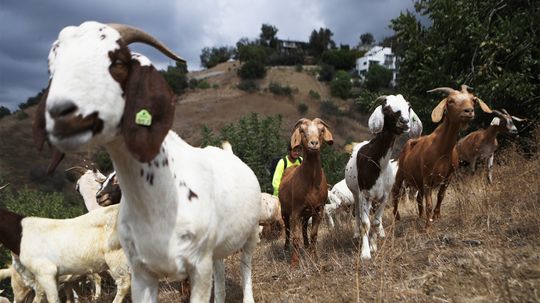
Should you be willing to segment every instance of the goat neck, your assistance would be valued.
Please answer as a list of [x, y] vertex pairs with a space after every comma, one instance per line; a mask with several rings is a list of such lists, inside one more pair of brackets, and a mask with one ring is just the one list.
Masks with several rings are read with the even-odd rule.
[[315, 184], [319, 184], [322, 177], [322, 169], [320, 155], [320, 151], [309, 151], [304, 147], [305, 152], [304, 155], [304, 160], [298, 168], [298, 174], [302, 175], [302, 179], [307, 180], [311, 180]]
[[[368, 143], [373, 146], [377, 146], [379, 148], [374, 148], [370, 149], [370, 154], [368, 155], [371, 159], [375, 160], [379, 160], [386, 156], [393, 147], [395, 140], [397, 136], [391, 129], [384, 128], [382, 132], [379, 133]], [[389, 161], [384, 161], [387, 163]]]
[[438, 147], [438, 151], [444, 154], [452, 152], [458, 140], [458, 136], [461, 126], [458, 120], [454, 122], [449, 120], [448, 117], [444, 117], [442, 123], [435, 129], [431, 135], [433, 139], [433, 145]]

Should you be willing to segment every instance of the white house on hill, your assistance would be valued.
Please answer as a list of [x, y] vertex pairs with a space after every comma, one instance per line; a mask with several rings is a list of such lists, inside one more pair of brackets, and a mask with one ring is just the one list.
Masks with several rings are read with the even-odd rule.
[[395, 85], [397, 75], [396, 56], [392, 53], [392, 49], [388, 47], [374, 46], [362, 57], [358, 58], [356, 62], [356, 68], [360, 77], [364, 79], [371, 65], [376, 64], [381, 65], [386, 68], [392, 71], [392, 85]]

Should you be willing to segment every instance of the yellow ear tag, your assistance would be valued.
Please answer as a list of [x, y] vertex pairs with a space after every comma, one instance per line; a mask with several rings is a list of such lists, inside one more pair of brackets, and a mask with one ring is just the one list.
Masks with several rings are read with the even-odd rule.
[[141, 109], [136, 115], [135, 120], [136, 125], [149, 126], [152, 124], [152, 115], [145, 109]]

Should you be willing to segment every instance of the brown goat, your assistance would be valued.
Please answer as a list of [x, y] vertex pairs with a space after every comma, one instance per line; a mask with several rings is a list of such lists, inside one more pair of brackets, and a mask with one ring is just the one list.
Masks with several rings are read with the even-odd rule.
[[[441, 124], [429, 135], [407, 141], [399, 157], [398, 169], [392, 191], [394, 206], [394, 216], [399, 220], [398, 204], [402, 193], [401, 189], [402, 185], [418, 189], [417, 200], [420, 218], [423, 214], [423, 197], [426, 201], [426, 230], [431, 226], [433, 219], [440, 219], [440, 207], [453, 173], [458, 165], [458, 155], [455, 147], [459, 130], [467, 127], [469, 122], [475, 118], [474, 106], [478, 104], [484, 112], [492, 113], [490, 108], [481, 100], [467, 91], [467, 86], [463, 84], [460, 91], [445, 87], [433, 89], [427, 92], [442, 92], [449, 95], [442, 100], [432, 112], [432, 121], [436, 123], [442, 120]], [[438, 187], [437, 204], [432, 214], [432, 191]]]
[[[288, 249], [290, 244], [289, 240], [291, 231], [293, 248], [291, 259], [291, 267], [297, 267], [299, 263], [300, 245], [300, 226], [302, 226], [302, 231], [305, 248], [310, 250], [315, 260], [317, 259], [316, 249], [318, 228], [322, 218], [325, 203], [327, 199], [328, 189], [326, 178], [321, 166], [320, 151], [323, 140], [331, 145], [333, 141], [333, 137], [326, 123], [317, 117], [313, 121], [303, 118], [296, 123], [291, 138], [292, 149], [302, 144], [304, 156], [304, 160], [300, 166], [288, 168], [284, 174], [279, 189], [279, 199], [281, 203], [281, 211], [285, 227], [286, 238], [284, 249]], [[311, 244], [307, 236], [308, 219], [312, 217], [311, 238]]]
[[518, 132], [512, 120], [515, 120], [519, 122], [525, 121], [526, 120], [511, 115], [503, 108], [502, 112], [495, 110], [492, 112], [497, 116], [492, 121], [490, 126], [485, 129], [480, 129], [470, 133], [465, 137], [459, 140], [456, 146], [458, 154], [459, 160], [462, 161], [468, 162], [473, 173], [475, 172], [477, 160], [487, 159], [488, 181], [492, 184], [492, 177], [494, 153], [498, 146], [497, 138], [496, 138], [499, 133], [508, 133], [516, 135]]

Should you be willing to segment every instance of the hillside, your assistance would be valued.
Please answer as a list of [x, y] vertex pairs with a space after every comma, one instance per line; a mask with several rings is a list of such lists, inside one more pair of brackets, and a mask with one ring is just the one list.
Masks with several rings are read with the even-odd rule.
[[[284, 140], [290, 133], [290, 129], [301, 116], [296, 108], [301, 103], [308, 105], [307, 118], [322, 117], [319, 109], [321, 100], [332, 100], [345, 112], [349, 112], [352, 102], [330, 97], [329, 88], [324, 84], [316, 80], [313, 72], [307, 67], [301, 72], [297, 72], [294, 67], [277, 67], [269, 69], [266, 78], [259, 81], [260, 92], [250, 93], [235, 88], [240, 81], [236, 74], [239, 62], [227, 62], [208, 70], [189, 73], [188, 78], [205, 79], [213, 88], [192, 90], [178, 97], [173, 128], [186, 141], [196, 146], [200, 144], [202, 126], [206, 125], [217, 131], [223, 126], [253, 112], [266, 116], [283, 115], [282, 132]], [[36, 108], [32, 107], [25, 110], [29, 117], [23, 118], [19, 115], [13, 115], [0, 119], [0, 181], [11, 183], [16, 189], [23, 186], [36, 187], [43, 183], [53, 183], [56, 190], [73, 191], [73, 186], [64, 177], [63, 170], [71, 166], [83, 164], [83, 159], [91, 159], [91, 155], [96, 149], [66, 156], [52, 179], [44, 175], [50, 156], [50, 151], [47, 147], [40, 153], [34, 148], [31, 130], [32, 121]], [[323, 118], [329, 123], [334, 136], [335, 148], [340, 149], [347, 140], [359, 141], [369, 137], [366, 127], [356, 120], [346, 116]], [[294, 92], [291, 97], [274, 95], [267, 89], [271, 82], [292, 86]], [[315, 99], [309, 96], [310, 89], [320, 94], [320, 99]]]

